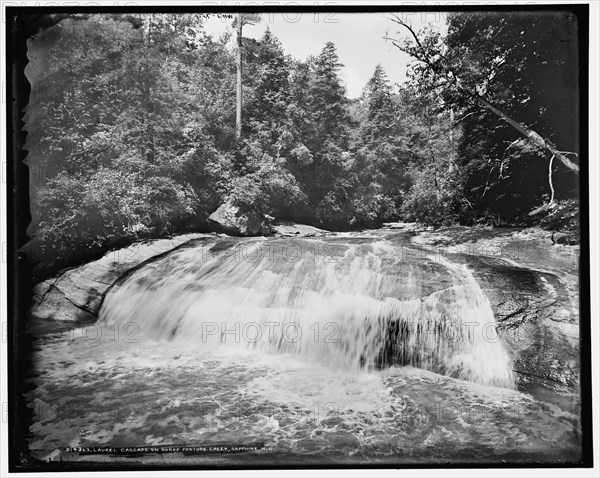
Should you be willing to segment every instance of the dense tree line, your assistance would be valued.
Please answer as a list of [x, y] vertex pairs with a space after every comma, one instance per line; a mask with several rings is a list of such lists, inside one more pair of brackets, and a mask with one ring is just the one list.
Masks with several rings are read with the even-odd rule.
[[[243, 117], [241, 134], [236, 134], [236, 49], [230, 46], [233, 32], [215, 39], [203, 30], [201, 16], [159, 14], [74, 16], [39, 34], [37, 42], [44, 73], [36, 76], [26, 119], [31, 163], [45, 172], [31, 190], [32, 226], [36, 241], [50, 257], [68, 257], [74, 250], [107, 248], [115, 239], [157, 236], [205, 227], [208, 215], [227, 199], [242, 207], [253, 207], [280, 220], [294, 220], [332, 229], [375, 227], [392, 220], [412, 220], [437, 225], [483, 220], [517, 221], [548, 198], [548, 164], [543, 152], [523, 141], [508, 126], [449, 88], [440, 88], [435, 74], [419, 64], [412, 66], [410, 80], [403, 86], [395, 85], [378, 65], [359, 99], [349, 100], [339, 73], [342, 66], [334, 44], [328, 41], [319, 53], [303, 62], [290, 57], [268, 28], [260, 40], [243, 38]], [[571, 94], [572, 50], [550, 39], [564, 28], [565, 18], [538, 16], [532, 27], [531, 21], [458, 14], [450, 17], [447, 38], [428, 32], [427, 48], [446, 47], [467, 79], [524, 122], [534, 123], [553, 141], [572, 152], [577, 150], [575, 121], [565, 121], [577, 108]], [[574, 198], [576, 181], [556, 163], [556, 199]], [[525, 32], [515, 38], [515, 29]]]
[[496, 224], [523, 223], [532, 209], [544, 203], [549, 217], [539, 216], [535, 219], [556, 228], [566, 225], [576, 226], [579, 151], [578, 68], [577, 20], [573, 15], [562, 12], [520, 12], [490, 14], [454, 13], [448, 17], [448, 33], [443, 37], [431, 29], [416, 33], [400, 16], [393, 19], [403, 32], [409, 32], [408, 39], [389, 38], [395, 45], [418, 60], [412, 70], [412, 83], [424, 95], [433, 95], [439, 99], [438, 108], [444, 110], [453, 109], [461, 119], [462, 134], [457, 149], [457, 165], [461, 179], [457, 196], [469, 208], [451, 208], [445, 212], [455, 216], [462, 222], [484, 218]]

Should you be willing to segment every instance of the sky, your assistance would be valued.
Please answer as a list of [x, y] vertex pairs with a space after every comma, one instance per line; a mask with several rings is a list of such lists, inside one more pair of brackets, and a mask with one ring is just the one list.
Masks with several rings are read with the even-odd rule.
[[[411, 59], [383, 38], [387, 31], [395, 37], [406, 36], [406, 31], [397, 34], [401, 27], [389, 20], [389, 14], [377, 13], [315, 13], [299, 13], [273, 14], [263, 13], [261, 23], [244, 26], [244, 37], [259, 39], [267, 27], [279, 38], [286, 53], [302, 61], [310, 55], [318, 55], [326, 42], [331, 41], [335, 43], [341, 63], [345, 65], [339, 72], [346, 86], [349, 99], [359, 97], [364, 86], [372, 75], [377, 64], [381, 63], [387, 73], [391, 83], [402, 83], [406, 78], [407, 66]], [[403, 13], [416, 31], [428, 24], [443, 30], [445, 23], [445, 15], [439, 12], [413, 13]], [[205, 21], [205, 31], [217, 36], [231, 27], [231, 19], [212, 17]]]

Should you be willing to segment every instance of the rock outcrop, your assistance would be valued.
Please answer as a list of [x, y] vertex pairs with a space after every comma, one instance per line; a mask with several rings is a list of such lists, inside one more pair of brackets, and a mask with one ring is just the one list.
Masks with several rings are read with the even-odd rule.
[[305, 237], [322, 236], [330, 233], [328, 231], [304, 224], [299, 224], [291, 222], [280, 222], [272, 227], [272, 231], [275, 236], [290, 237]]
[[33, 333], [41, 333], [90, 324], [96, 320], [105, 293], [121, 276], [151, 260], [186, 244], [193, 243], [203, 238], [215, 238], [209, 234], [187, 234], [168, 239], [155, 240], [144, 243], [134, 243], [125, 248], [109, 252], [100, 259], [70, 270], [36, 285], [33, 292], [33, 305], [29, 312], [28, 330]]
[[518, 388], [543, 400], [557, 403], [564, 396], [579, 395], [580, 344], [579, 305], [579, 247], [560, 244], [551, 233], [538, 228], [522, 229], [502, 229], [454, 227], [441, 229], [433, 233], [423, 232], [410, 237], [411, 242], [439, 254], [451, 254], [453, 261], [466, 263], [490, 301], [498, 326], [498, 334], [512, 359]]
[[542, 389], [551, 390], [567, 393], [576, 393], [579, 383], [579, 320], [577, 306], [572, 295], [570, 281], [577, 280], [550, 271], [538, 270], [502, 263], [496, 259], [471, 257], [468, 261], [477, 279], [490, 301], [498, 326], [498, 333], [513, 360], [513, 368], [516, 374], [517, 385], [520, 390], [536, 394]]

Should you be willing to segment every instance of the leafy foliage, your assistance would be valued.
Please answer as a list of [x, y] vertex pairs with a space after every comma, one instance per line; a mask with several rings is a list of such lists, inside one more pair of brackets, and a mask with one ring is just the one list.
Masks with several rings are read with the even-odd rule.
[[[576, 80], [568, 75], [576, 69], [572, 20], [559, 14], [512, 16], [509, 12], [491, 16], [452, 13], [445, 38], [431, 29], [421, 33], [420, 44], [406, 42], [402, 48], [417, 55], [427, 51], [428, 62], [413, 63], [405, 86], [393, 85], [379, 64], [358, 99], [349, 100], [339, 73], [342, 65], [333, 42], [326, 43], [319, 54], [301, 62], [288, 56], [277, 38], [267, 29], [261, 40], [243, 39], [244, 104], [242, 140], [235, 139], [236, 55], [230, 46], [233, 30], [216, 39], [204, 32], [202, 18], [195, 14], [73, 15], [39, 34], [44, 51], [32, 51], [33, 94], [27, 113], [29, 163], [34, 170], [43, 171], [32, 185], [32, 232], [51, 262], [63, 263], [77, 250], [102, 250], [118, 241], [167, 235], [184, 229], [206, 227], [206, 218], [225, 200], [252, 207], [281, 220], [290, 219], [329, 228], [378, 227], [385, 221], [412, 220], [435, 225], [493, 219], [495, 223], [514, 220], [548, 199], [548, 159], [541, 150], [520, 139], [513, 129], [460, 94], [451, 75], [439, 75], [445, 61], [464, 83], [566, 149], [576, 152]], [[557, 199], [568, 206], [574, 198], [577, 180], [558, 163], [553, 170]], [[556, 223], [550, 214], [545, 220], [548, 225]]]
[[[496, 216], [496, 223], [513, 223], [526, 220], [527, 213], [542, 202], [549, 191], [548, 178], [548, 153], [529, 142], [510, 124], [502, 120], [488, 108], [482, 108], [466, 91], [471, 91], [522, 124], [534, 127], [537, 133], [576, 159], [578, 148], [577, 99], [577, 61], [576, 21], [566, 13], [550, 12], [542, 15], [531, 12], [498, 13], [493, 15], [452, 13], [448, 20], [448, 33], [442, 38], [437, 31], [424, 30], [414, 39], [396, 43], [401, 49], [422, 60], [413, 67], [411, 73], [412, 85], [424, 95], [435, 95], [444, 109], [453, 108], [462, 121], [462, 134], [457, 152], [458, 165], [464, 178], [463, 196], [473, 207], [472, 212], [477, 217]], [[554, 187], [559, 198], [574, 198], [577, 193], [577, 176], [557, 160], [554, 173]], [[460, 217], [465, 223], [470, 217]]]

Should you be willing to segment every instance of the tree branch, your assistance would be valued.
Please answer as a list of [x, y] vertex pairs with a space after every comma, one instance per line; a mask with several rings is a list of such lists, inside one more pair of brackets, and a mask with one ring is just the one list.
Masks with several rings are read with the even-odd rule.
[[553, 161], [555, 156], [553, 154], [549, 162], [549, 167], [548, 178], [551, 191], [551, 197], [549, 202], [551, 205], [554, 201], [554, 199], [555, 191], [553, 186], [552, 171]]
[[417, 35], [414, 31], [411, 26], [402, 20], [395, 14], [391, 14], [391, 21], [400, 25], [408, 29], [409, 31], [412, 35], [418, 47], [422, 49], [422, 45]]

